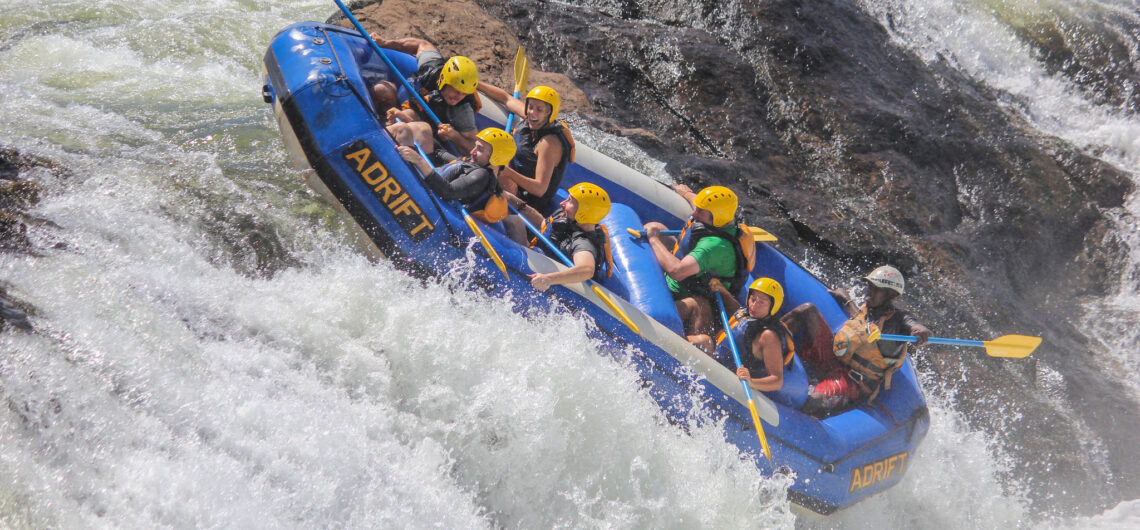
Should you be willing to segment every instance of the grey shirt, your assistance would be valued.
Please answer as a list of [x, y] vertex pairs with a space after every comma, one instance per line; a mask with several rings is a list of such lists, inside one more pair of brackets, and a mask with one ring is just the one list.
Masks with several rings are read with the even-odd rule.
[[[454, 106], [447, 106], [446, 116], [436, 116], [444, 123], [448, 123], [458, 132], [464, 133], [476, 130], [474, 110], [470, 103], [464, 102]], [[430, 68], [434, 68], [443, 64], [444, 60], [441, 54], [436, 50], [427, 50], [417, 55], [417, 72], [423, 72]], [[430, 91], [438, 90], [438, 86], [425, 87], [424, 88]]]

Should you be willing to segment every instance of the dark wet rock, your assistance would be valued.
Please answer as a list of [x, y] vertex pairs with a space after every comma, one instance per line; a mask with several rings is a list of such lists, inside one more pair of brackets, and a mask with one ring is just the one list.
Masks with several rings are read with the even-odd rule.
[[0, 286], [0, 331], [4, 330], [5, 327], [10, 326], [26, 331], [33, 331], [32, 326], [28, 319], [28, 313], [31, 309], [27, 304], [16, 301], [10, 297], [3, 286]]
[[[1140, 70], [1132, 55], [1140, 29], [1134, 21], [1134, 14], [1116, 13], [1109, 9], [1081, 13], [1082, 9], [1068, 6], [1056, 6], [1046, 9], [1040, 7], [1009, 4], [993, 11], [995, 18], [1013, 29], [1018, 38], [1027, 44], [1050, 73], [1064, 75], [1087, 93], [1098, 103], [1122, 107], [1133, 113], [1140, 109]], [[1119, 32], [1101, 17], [1112, 18], [1114, 26], [1130, 26], [1131, 32]]]
[[[627, 136], [666, 165], [677, 180], [699, 186], [716, 183], [733, 187], [741, 194], [743, 219], [777, 234], [784, 252], [821, 264], [823, 277], [836, 285], [887, 261], [908, 275], [907, 305], [941, 336], [990, 338], [1005, 333], [1041, 335], [1047, 342], [1025, 361], [994, 360], [976, 351], [927, 348], [918, 359], [920, 368], [938, 374], [941, 384], [927, 391], [958, 395], [953, 401], [970, 423], [1000, 439], [1020, 465], [1008, 479], [1033, 484], [1029, 497], [1058, 512], [1093, 511], [1140, 494], [1140, 461], [1120, 433], [1140, 426], [1134, 407], [1121, 406], [1127, 393], [1088, 362], [1097, 354], [1079, 328], [1078, 298], [1111, 293], [1120, 276], [1124, 246], [1116, 239], [1105, 210], [1121, 206], [1134, 185], [1125, 174], [1058, 139], [1041, 136], [1001, 103], [1016, 99], [977, 83], [942, 63], [929, 65], [894, 45], [882, 27], [848, 1], [700, 2], [689, 0], [550, 2], [527, 0], [475, 0], [485, 14], [468, 1], [422, 0], [401, 12], [402, 0], [360, 10], [392, 36], [415, 35], [443, 44], [444, 52], [471, 54], [500, 86], [508, 86], [515, 41], [526, 47], [533, 68], [564, 73], [589, 100], [579, 111], [588, 122], [608, 132]], [[1083, 406], [1077, 415], [1060, 412], [1036, 365], [1039, 359], [1065, 374], [1064, 397]], [[1104, 74], [1088, 86], [1122, 102], [1135, 97], [1129, 84], [1112, 93], [1113, 74]], [[1134, 64], [1118, 71], [1104, 68], [1114, 52], [1078, 62], [1077, 69], [1111, 71], [1132, 80]], [[1077, 441], [1090, 429], [1105, 450], [1105, 471]], [[1067, 68], [1061, 48], [1042, 45], [1043, 61]]]
[[26, 212], [28, 208], [38, 203], [41, 191], [39, 184], [27, 178], [26, 174], [35, 171], [45, 171], [57, 177], [64, 177], [69, 174], [66, 169], [52, 161], [39, 157], [22, 154], [18, 150], [0, 146], [0, 251], [32, 252], [32, 245], [27, 235], [28, 223], [39, 224], [52, 224], [47, 221], [29, 216]]

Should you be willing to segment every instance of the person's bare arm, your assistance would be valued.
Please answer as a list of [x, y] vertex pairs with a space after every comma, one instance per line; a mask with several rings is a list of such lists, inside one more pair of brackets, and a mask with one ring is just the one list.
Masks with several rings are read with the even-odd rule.
[[590, 279], [593, 275], [596, 263], [593, 253], [586, 251], [575, 252], [572, 258], [574, 262], [573, 268], [546, 274], [538, 273], [530, 275], [532, 286], [539, 290], [544, 291], [554, 285], [577, 283]]
[[436, 47], [429, 42], [420, 38], [410, 37], [395, 39], [386, 39], [374, 33], [370, 35], [377, 45], [383, 48], [390, 49], [415, 56], [425, 51], [436, 50]]
[[511, 94], [505, 90], [482, 81], [478, 83], [478, 90], [493, 100], [505, 106], [508, 111], [520, 117], [525, 117], [525, 102], [516, 98]]
[[692, 208], [696, 208], [694, 200], [696, 197], [696, 193], [688, 186], [684, 184], [674, 184], [669, 187], [677, 193], [689, 203]]
[[658, 262], [664, 272], [676, 281], [681, 281], [700, 272], [700, 264], [691, 256], [686, 256], [682, 259], [675, 256], [667, 249], [660, 236], [660, 231], [665, 228], [663, 224], [656, 222], [651, 222], [644, 225], [645, 236], [651, 247]]

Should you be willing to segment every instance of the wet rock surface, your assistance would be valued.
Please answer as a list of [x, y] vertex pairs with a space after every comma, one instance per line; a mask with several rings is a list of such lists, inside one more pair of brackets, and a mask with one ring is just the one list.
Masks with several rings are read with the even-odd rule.
[[[0, 252], [30, 253], [34, 251], [34, 247], [27, 234], [29, 223], [42, 223], [47, 222], [27, 215], [27, 209], [39, 202], [40, 186], [25, 176], [28, 171], [36, 169], [48, 171], [58, 175], [65, 174], [66, 170], [51, 161], [37, 157], [25, 155], [14, 149], [4, 147], [0, 147]], [[0, 282], [0, 331], [10, 326], [30, 332], [32, 328], [27, 316], [32, 310], [31, 305], [9, 295], [7, 286]]]
[[[819, 263], [825, 279], [839, 285], [885, 261], [897, 265], [908, 277], [907, 305], [942, 337], [989, 338], [1008, 333], [1042, 335], [1046, 342], [1030, 359], [1015, 362], [989, 358], [977, 351], [926, 348], [917, 361], [941, 380], [927, 391], [980, 396], [953, 400], [971, 424], [994, 434], [1020, 464], [1010, 478], [1034, 483], [1030, 496], [1057, 512], [1094, 510], [1140, 494], [1140, 466], [1125, 431], [1139, 427], [1134, 405], [1090, 365], [1090, 343], [1076, 327], [1078, 297], [1106, 295], [1120, 276], [1122, 245], [1114, 239], [1105, 210], [1121, 206], [1133, 187], [1127, 175], [1055, 138], [1042, 137], [1000, 102], [1011, 99], [940, 64], [929, 65], [892, 44], [881, 26], [848, 2], [781, 1], [760, 3], [675, 1], [549, 3], [530, 0], [400, 1], [356, 5], [366, 27], [391, 37], [414, 35], [436, 43], [445, 55], [464, 54], [479, 62], [483, 78], [509, 88], [516, 43], [525, 46], [533, 70], [564, 73], [566, 80], [532, 73], [531, 84], [550, 83], [573, 101], [566, 107], [601, 129], [628, 137], [661, 161], [675, 178], [696, 187], [714, 183], [734, 187], [742, 197], [742, 218], [777, 234], [784, 252]], [[1060, 413], [1041, 383], [1039, 360], [1064, 373], [1066, 399], [1083, 407], [1075, 414]], [[1099, 437], [1093, 449], [1074, 443], [1089, 428]], [[1132, 92], [1101, 90], [1105, 98], [1128, 102]]]

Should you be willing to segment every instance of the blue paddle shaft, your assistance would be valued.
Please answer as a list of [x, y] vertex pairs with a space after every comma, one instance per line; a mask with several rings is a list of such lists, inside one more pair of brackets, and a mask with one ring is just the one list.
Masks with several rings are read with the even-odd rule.
[[[529, 230], [537, 236], [544, 244], [548, 248], [553, 251], [560, 260], [567, 266], [573, 267], [573, 262], [559, 249], [539, 230], [524, 216], [513, 206], [508, 204], [510, 210], [522, 220]], [[590, 279], [585, 283], [591, 283]]]
[[[515, 114], [508, 109], [508, 115], [509, 113], [508, 119], [506, 123], [506, 131], [511, 132], [512, 125], [515, 118]], [[513, 97], [517, 99], [520, 93], [520, 90], [514, 90]]]
[[[977, 347], [985, 347], [984, 341], [975, 340], [932, 337], [927, 340], [931, 343]], [[905, 335], [882, 334], [880, 340], [904, 342], [917, 342], [917, 337]]]
[[409, 82], [400, 72], [354, 16], [341, 0], [334, 0], [346, 17], [356, 28], [367, 41], [375, 52], [380, 56], [391, 70], [401, 81], [404, 86], [416, 99], [422, 108], [432, 120], [434, 125], [439, 126], [441, 122], [420, 95]]
[[[735, 364], [738, 370], [742, 365], [741, 359], [732, 332], [730, 324], [723, 301], [721, 292], [714, 290], [714, 292], [726, 338], [729, 343]], [[753, 400], [750, 384], [743, 379], [739, 379], [749, 401]]]

